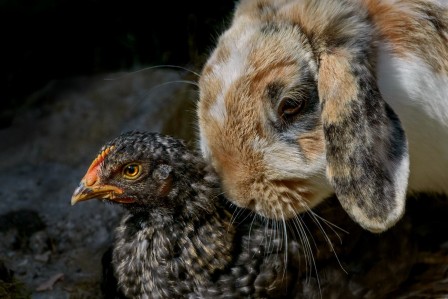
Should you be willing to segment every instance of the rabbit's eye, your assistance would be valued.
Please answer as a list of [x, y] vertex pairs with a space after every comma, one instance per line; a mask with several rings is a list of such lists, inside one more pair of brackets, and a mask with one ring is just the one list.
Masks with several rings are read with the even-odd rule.
[[300, 112], [305, 105], [305, 101], [301, 99], [296, 98], [284, 97], [280, 102], [277, 113], [278, 113], [279, 117], [284, 120], [289, 120]]

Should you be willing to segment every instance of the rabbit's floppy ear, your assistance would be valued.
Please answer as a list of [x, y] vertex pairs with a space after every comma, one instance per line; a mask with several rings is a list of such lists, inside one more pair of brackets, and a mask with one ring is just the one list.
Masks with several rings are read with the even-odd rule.
[[343, 208], [349, 213], [352, 218], [365, 228], [374, 232], [381, 232], [392, 226], [402, 215], [404, 210], [409, 168], [409, 162], [406, 139], [398, 117], [384, 101], [377, 86], [375, 77], [370, 68], [357, 58], [346, 52], [336, 50], [331, 53], [322, 54], [319, 72], [318, 87], [322, 108], [322, 122], [326, 147], [327, 169], [327, 175]]
[[358, 4], [352, 1], [317, 0], [309, 1], [305, 0], [284, 9], [285, 14], [289, 15], [308, 38], [318, 63], [317, 81], [321, 109], [327, 160], [327, 175], [342, 206], [354, 220], [366, 229], [375, 232], [384, 231], [396, 223], [404, 212], [406, 192], [409, 172], [409, 161], [406, 137], [397, 116], [383, 99], [378, 87], [375, 73], [377, 53], [374, 26], [370, 23], [367, 11]]

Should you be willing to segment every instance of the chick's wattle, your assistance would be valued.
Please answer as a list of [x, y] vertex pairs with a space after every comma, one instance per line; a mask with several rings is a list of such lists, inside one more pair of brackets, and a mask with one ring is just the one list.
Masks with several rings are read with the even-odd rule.
[[128, 210], [117, 229], [112, 254], [112, 263], [119, 287], [127, 298], [280, 298], [292, 291], [288, 287], [297, 271], [291, 271], [292, 266], [287, 265], [287, 256], [298, 256], [298, 244], [294, 241], [288, 241], [265, 225], [258, 225], [257, 221], [233, 222], [230, 207], [221, 195], [217, 176], [196, 152], [189, 150], [183, 142], [168, 136], [152, 133], [130, 132], [122, 135], [103, 146], [98, 156], [92, 163], [72, 198], [72, 204], [93, 198], [97, 198], [119, 204]]

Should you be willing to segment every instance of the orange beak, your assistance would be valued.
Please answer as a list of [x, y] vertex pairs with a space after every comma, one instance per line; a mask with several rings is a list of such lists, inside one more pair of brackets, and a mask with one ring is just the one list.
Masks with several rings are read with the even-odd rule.
[[74, 192], [71, 199], [71, 204], [73, 205], [79, 202], [84, 201], [95, 198], [101, 199], [105, 199], [124, 203], [128, 203], [132, 201], [126, 199], [119, 199], [115, 196], [122, 194], [123, 190], [115, 186], [109, 185], [102, 185], [96, 181], [93, 185], [87, 186], [85, 177], [78, 187]]

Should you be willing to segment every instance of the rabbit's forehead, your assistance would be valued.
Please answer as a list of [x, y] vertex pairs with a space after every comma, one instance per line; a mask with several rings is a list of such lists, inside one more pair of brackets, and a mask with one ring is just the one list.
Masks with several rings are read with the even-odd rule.
[[314, 57], [312, 57], [312, 51], [304, 36], [297, 27], [291, 24], [269, 22], [267, 23], [261, 23], [243, 28], [239, 26], [233, 26], [221, 37], [218, 45], [209, 59], [202, 73], [203, 76], [211, 75], [220, 78], [222, 82], [229, 84], [242, 76], [255, 72], [259, 72], [276, 64], [298, 63], [302, 61], [307, 61], [314, 70], [317, 70]]
[[224, 34], [219, 43], [203, 70], [199, 81], [202, 108], [213, 117], [215, 121], [225, 122], [229, 108], [238, 105], [241, 110], [249, 103], [238, 100], [242, 93], [250, 96], [252, 104], [266, 92], [270, 82], [278, 81], [287, 86], [299, 81], [304, 66], [311, 71], [312, 76], [316, 77], [317, 67], [312, 55], [312, 51], [307, 46], [297, 42], [301, 35], [294, 28], [275, 24], [258, 24], [258, 26], [253, 26], [246, 29], [232, 28]]

